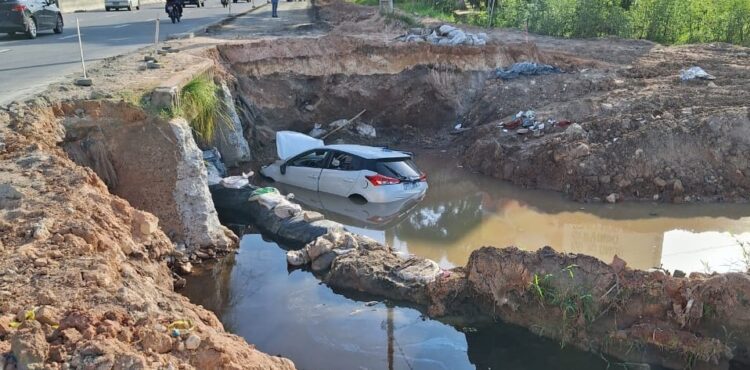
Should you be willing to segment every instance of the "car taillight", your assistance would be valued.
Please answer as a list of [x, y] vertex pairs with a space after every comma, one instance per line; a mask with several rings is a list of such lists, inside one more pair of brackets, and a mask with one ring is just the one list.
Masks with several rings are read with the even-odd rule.
[[27, 8], [26, 6], [21, 4], [17, 4], [10, 10], [17, 12], [22, 12], [26, 10]]
[[369, 181], [371, 183], [375, 186], [385, 185], [398, 184], [402, 181], [398, 179], [386, 176], [379, 174], [375, 174], [377, 175], [367, 176], [366, 177]]
[[427, 178], [427, 174], [425, 173], [421, 173], [419, 179], [420, 182], [426, 182]]

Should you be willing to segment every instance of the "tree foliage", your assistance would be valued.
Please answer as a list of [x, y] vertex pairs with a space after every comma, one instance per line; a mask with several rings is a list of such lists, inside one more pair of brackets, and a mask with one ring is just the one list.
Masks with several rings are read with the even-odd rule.
[[[668, 44], [678, 43], [723, 42], [745, 45], [750, 45], [750, 0], [495, 0], [492, 24], [499, 27], [528, 28], [530, 32], [556, 36], [581, 38], [613, 35], [623, 37], [645, 39]], [[479, 12], [466, 21], [486, 26], [488, 22], [489, 7], [493, 0], [396, 0], [397, 6], [402, 5], [404, 9], [431, 8], [452, 17], [453, 11], [465, 5]]]

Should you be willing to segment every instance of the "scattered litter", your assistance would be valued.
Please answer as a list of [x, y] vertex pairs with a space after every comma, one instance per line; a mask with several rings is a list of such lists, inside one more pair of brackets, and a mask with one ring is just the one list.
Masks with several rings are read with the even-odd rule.
[[505, 80], [509, 80], [524, 76], [544, 75], [551, 74], [562, 73], [562, 70], [556, 67], [550, 65], [532, 62], [519, 62], [506, 69], [502, 68], [495, 69], [495, 77]]
[[[328, 125], [334, 129], [320, 137], [324, 139], [354, 122], [366, 112], [366, 110], [363, 110], [357, 114], [357, 115], [350, 119], [341, 119], [332, 122]], [[375, 135], [375, 130], [373, 126], [367, 125], [372, 129], [364, 128], [364, 130], [367, 134]], [[359, 132], [359, 127], [357, 127], [357, 131]], [[365, 134], [359, 133], [363, 136]]]
[[381, 302], [377, 301], [370, 301], [365, 303], [365, 306], [370, 307], [377, 305], [377, 304]]
[[376, 133], [376, 129], [371, 125], [364, 123], [358, 123], [355, 128], [358, 134], [362, 136], [373, 138], [377, 137]]
[[221, 183], [222, 177], [219, 170], [215, 167], [213, 163], [209, 162], [204, 162], [206, 166], [208, 177], [208, 184], [209, 186], [214, 185]]
[[326, 133], [327, 131], [323, 129], [321, 124], [315, 123], [313, 129], [307, 134], [310, 136], [314, 138], [316, 138], [320, 137]]
[[532, 132], [534, 137], [544, 136], [545, 132], [557, 127], [565, 128], [571, 124], [571, 122], [567, 120], [560, 120], [550, 119], [542, 120], [537, 117], [537, 113], [533, 110], [528, 110], [524, 111], [520, 111], [513, 117], [514, 119], [506, 123], [502, 122], [498, 124], [498, 128], [502, 128], [502, 132], [506, 133], [512, 130], [517, 130], [516, 133], [522, 135]]
[[249, 180], [247, 179], [255, 173], [251, 171], [247, 173], [244, 173], [240, 176], [232, 176], [223, 178], [220, 182], [223, 187], [227, 188], [236, 189], [240, 189], [244, 187], [249, 185]]
[[289, 218], [294, 216], [302, 212], [301, 206], [297, 204], [287, 202], [283, 203], [277, 205], [273, 210], [275, 215], [283, 219]]
[[279, 192], [276, 188], [272, 187], [265, 187], [263, 188], [259, 188], [253, 191], [248, 199], [249, 202], [257, 201], [263, 206], [267, 209], [273, 209], [276, 205], [280, 203], [285, 199]]
[[227, 176], [227, 170], [222, 161], [221, 153], [215, 147], [208, 150], [202, 151], [203, 159], [206, 163], [207, 169], [209, 163], [217, 170], [220, 177], [224, 177]]
[[681, 70], [680, 77], [682, 81], [688, 81], [696, 79], [709, 80], [715, 80], [715, 77], [709, 74], [704, 70], [700, 67], [695, 66], [687, 69]]
[[474, 34], [449, 25], [444, 25], [434, 28], [421, 28], [413, 29], [407, 34], [398, 37], [397, 39], [404, 42], [427, 42], [438, 45], [456, 46], [457, 45], [482, 46], [487, 44], [488, 38], [487, 34], [482, 32]]
[[186, 320], [176, 320], [171, 323], [167, 326], [167, 331], [171, 332], [176, 329], [178, 330], [189, 331], [193, 329], [194, 327], [192, 323], [189, 319], [184, 319]]

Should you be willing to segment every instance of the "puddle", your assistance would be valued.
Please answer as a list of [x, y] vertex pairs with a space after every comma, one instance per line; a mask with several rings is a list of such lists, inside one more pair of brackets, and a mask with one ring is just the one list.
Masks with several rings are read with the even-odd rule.
[[242, 238], [240, 253], [229, 257], [212, 268], [189, 277], [187, 287], [182, 291], [191, 301], [215, 312], [228, 330], [243, 337], [262, 351], [291, 358], [300, 369], [498, 369], [538, 370], [556, 368], [606, 369], [608, 364], [598, 356], [568, 348], [561, 349], [559, 343], [540, 338], [521, 328], [498, 324], [485, 328], [464, 328], [462, 332], [450, 325], [424, 317], [415, 308], [389, 307], [383, 302], [376, 303], [369, 298], [338, 294], [318, 281], [311, 273], [301, 270], [287, 271], [285, 251], [272, 242], [264, 241], [258, 234], [247, 234]]
[[585, 204], [567, 201], [558, 193], [524, 189], [484, 176], [470, 173], [445, 154], [424, 153], [415, 159], [421, 169], [428, 173], [429, 189], [424, 199], [416, 205], [407, 203], [357, 205], [347, 199], [274, 184], [284, 191], [294, 192], [297, 200], [306, 206], [322, 212], [329, 218], [349, 226], [350, 230], [389, 244], [398, 249], [435, 260], [446, 268], [465, 264], [471, 252], [482, 246], [516, 246], [527, 251], [549, 245], [559, 251], [589, 254], [609, 263], [615, 254], [628, 262], [629, 266], [642, 269], [662, 266], [667, 269], [704, 272], [708, 270], [722, 272], [746, 270], [748, 257], [737, 241], [750, 242], [750, 205], [726, 204], [659, 204], [655, 203]]

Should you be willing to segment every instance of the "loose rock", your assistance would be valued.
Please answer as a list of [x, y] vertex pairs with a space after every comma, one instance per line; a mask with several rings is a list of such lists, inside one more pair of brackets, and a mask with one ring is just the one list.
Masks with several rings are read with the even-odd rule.
[[197, 335], [193, 333], [191, 333], [185, 341], [185, 348], [189, 350], [194, 350], [198, 348], [200, 346], [201, 342], [201, 338]]

